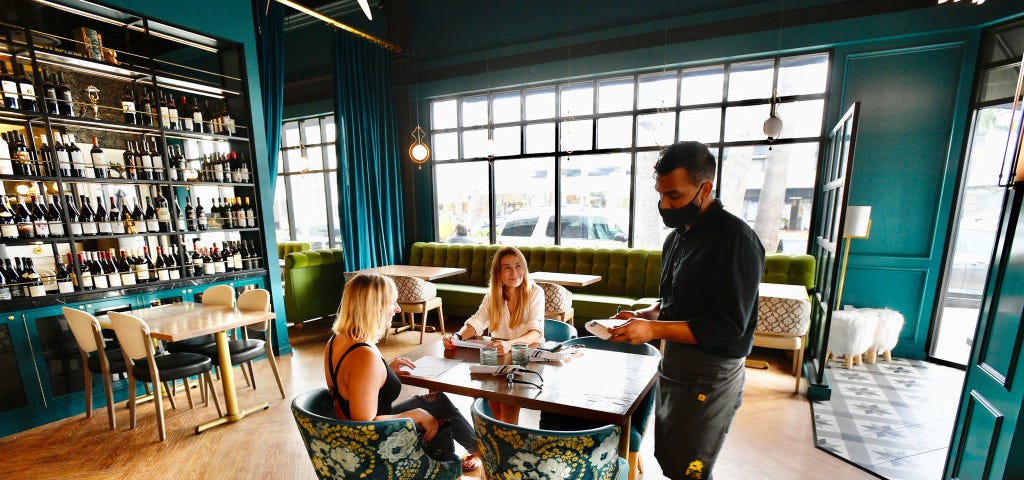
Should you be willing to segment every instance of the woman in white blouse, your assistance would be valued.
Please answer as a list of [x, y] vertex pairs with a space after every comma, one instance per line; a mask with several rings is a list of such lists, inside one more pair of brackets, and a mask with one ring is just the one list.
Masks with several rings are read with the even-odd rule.
[[[499, 356], [509, 352], [513, 343], [522, 342], [530, 344], [543, 342], [545, 297], [543, 289], [529, 279], [526, 259], [516, 247], [505, 246], [496, 253], [492, 262], [489, 289], [477, 311], [454, 336], [460, 339], [471, 339], [488, 330], [492, 339], [489, 344], [497, 348]], [[497, 419], [513, 424], [518, 424], [519, 406], [490, 402], [491, 409]], [[456, 348], [451, 341], [451, 335], [442, 337], [446, 349]]]

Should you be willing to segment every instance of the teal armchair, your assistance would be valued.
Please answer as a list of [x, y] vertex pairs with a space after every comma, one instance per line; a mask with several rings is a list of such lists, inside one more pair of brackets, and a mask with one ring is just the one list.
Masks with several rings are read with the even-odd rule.
[[437, 460], [432, 458], [422, 449], [413, 421], [409, 419], [361, 422], [333, 419], [333, 402], [326, 387], [300, 394], [292, 403], [293, 416], [318, 478], [323, 479], [359, 479], [370, 480], [427, 479], [454, 480], [459, 478], [462, 472], [459, 459], [453, 453], [449, 459]]

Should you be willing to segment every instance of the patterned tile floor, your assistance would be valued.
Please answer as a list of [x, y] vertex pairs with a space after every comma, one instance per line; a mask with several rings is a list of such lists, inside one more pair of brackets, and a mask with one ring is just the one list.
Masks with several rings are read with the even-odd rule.
[[812, 402], [816, 440], [818, 447], [881, 477], [893, 480], [920, 480], [941, 478], [960, 395], [964, 373], [959, 370], [916, 360], [898, 359], [888, 362], [880, 360], [875, 364], [865, 364], [848, 369], [835, 363], [825, 372], [833, 392], [829, 401]]

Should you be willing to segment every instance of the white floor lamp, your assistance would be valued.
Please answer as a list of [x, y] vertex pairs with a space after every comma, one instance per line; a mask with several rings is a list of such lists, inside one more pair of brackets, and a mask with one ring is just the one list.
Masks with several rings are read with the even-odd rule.
[[871, 222], [871, 206], [847, 206], [844, 233], [844, 250], [839, 281], [836, 295], [835, 310], [841, 309], [841, 300], [844, 284], [850, 248], [850, 239], [859, 238], [865, 239], [869, 237]]

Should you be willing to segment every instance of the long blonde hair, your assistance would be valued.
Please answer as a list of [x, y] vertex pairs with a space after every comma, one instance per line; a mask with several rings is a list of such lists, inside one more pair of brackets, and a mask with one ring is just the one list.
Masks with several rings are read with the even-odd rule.
[[523, 267], [523, 279], [521, 283], [516, 289], [518, 293], [516, 301], [509, 305], [510, 318], [509, 327], [513, 329], [519, 326], [524, 320], [526, 307], [529, 303], [529, 296], [532, 291], [527, 262], [522, 252], [513, 246], [505, 246], [498, 250], [493, 259], [491, 267], [491, 273], [488, 286], [489, 290], [488, 300], [489, 304], [489, 330], [493, 333], [500, 325], [502, 307], [507, 298], [506, 297], [501, 279], [501, 259], [508, 255], [515, 255]]
[[397, 299], [397, 289], [392, 279], [378, 274], [359, 274], [350, 280], [345, 286], [343, 297], [332, 328], [335, 334], [349, 337], [359, 342], [369, 342], [376, 343], [382, 337], [394, 314], [394, 309]]

